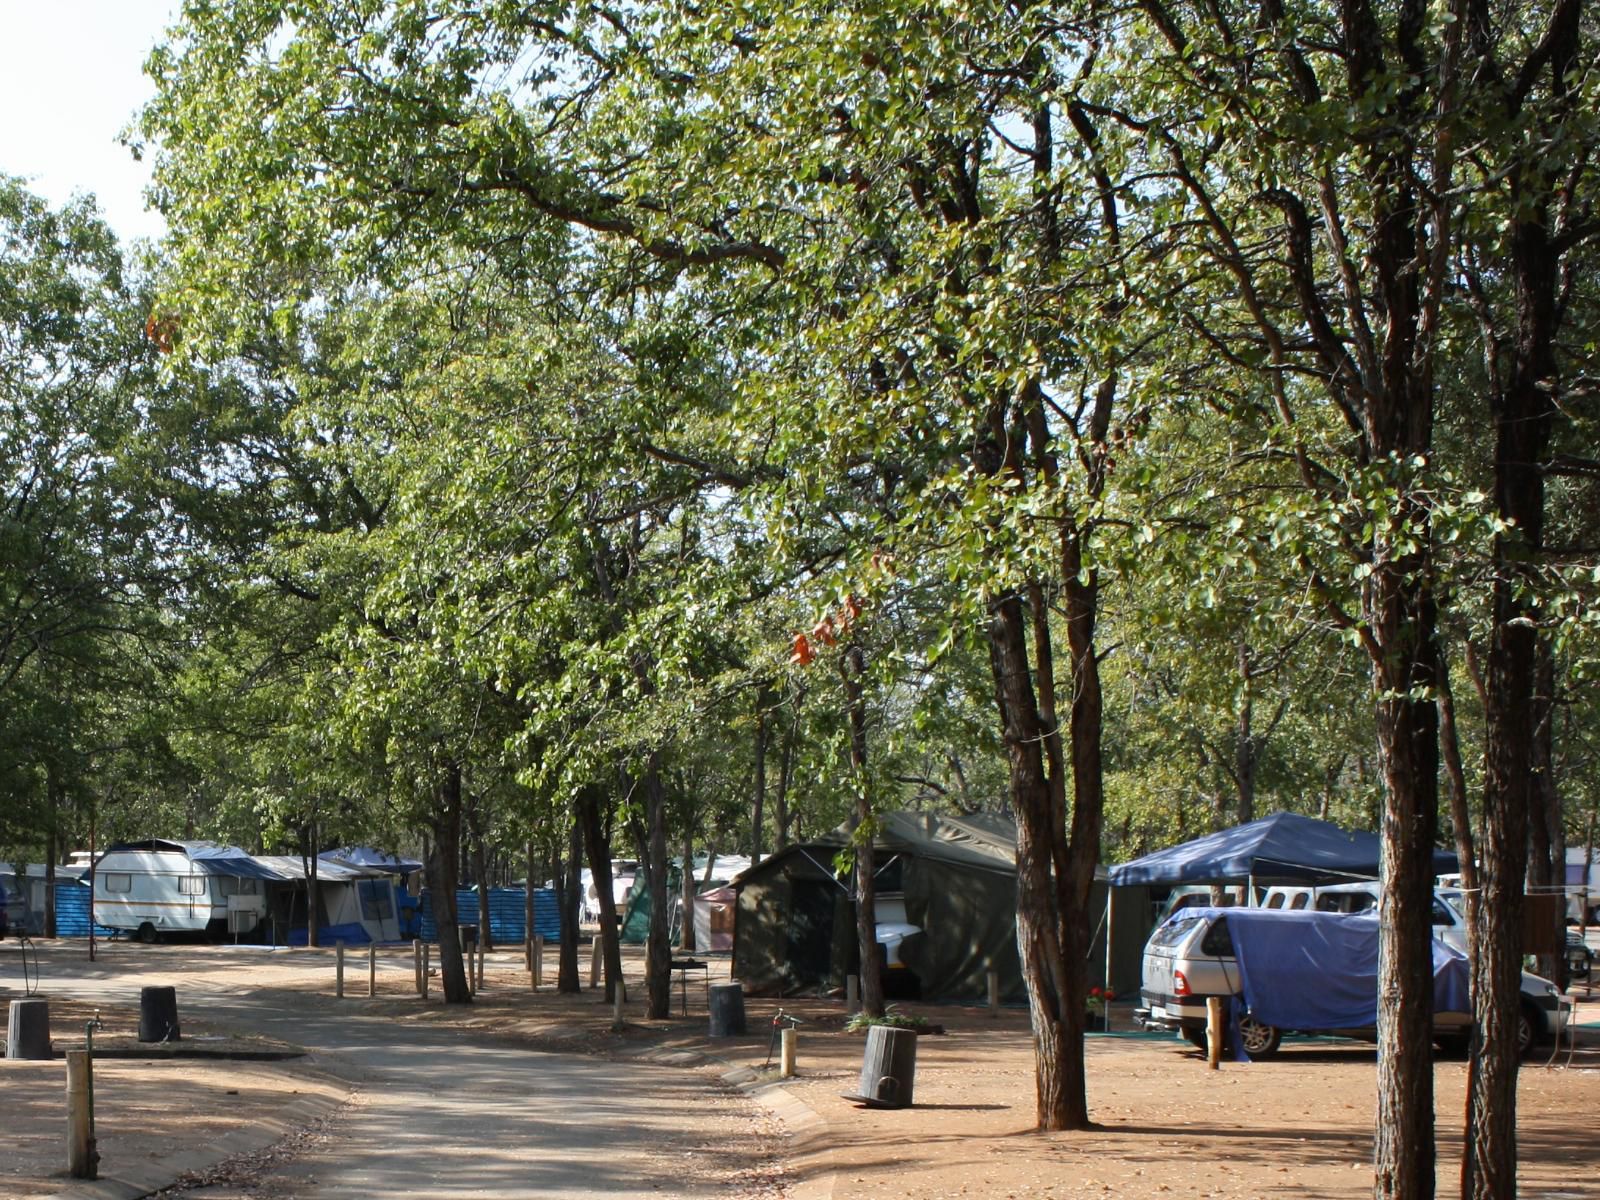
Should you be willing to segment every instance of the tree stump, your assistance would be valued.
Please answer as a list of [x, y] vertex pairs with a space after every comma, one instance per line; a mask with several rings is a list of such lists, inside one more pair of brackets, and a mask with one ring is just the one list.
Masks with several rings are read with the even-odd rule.
[[869, 1028], [857, 1094], [845, 1097], [871, 1107], [886, 1108], [908, 1107], [912, 1105], [917, 1040], [918, 1034], [913, 1030], [876, 1025]]
[[180, 1037], [175, 990], [174, 986], [147, 986], [140, 989], [140, 1019], [138, 1033], [138, 1040], [145, 1043], [177, 1041]]
[[48, 1000], [41, 998], [11, 999], [9, 1007], [6, 1059], [44, 1060], [52, 1058], [48, 1006]]
[[746, 1034], [747, 1030], [742, 984], [737, 983], [712, 986], [709, 990], [709, 1037], [726, 1037]]

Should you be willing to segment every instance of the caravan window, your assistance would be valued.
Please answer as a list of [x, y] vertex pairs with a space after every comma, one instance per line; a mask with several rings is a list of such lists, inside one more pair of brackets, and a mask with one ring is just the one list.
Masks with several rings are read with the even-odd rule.
[[218, 876], [217, 881], [219, 895], [226, 897], [236, 895], [253, 895], [258, 894], [259, 881], [253, 878], [241, 878], [233, 876]]
[[105, 873], [103, 877], [105, 884], [105, 892], [110, 893], [131, 893], [131, 873]]
[[179, 894], [193, 896], [206, 894], [206, 882], [204, 876], [196, 875], [179, 877]]

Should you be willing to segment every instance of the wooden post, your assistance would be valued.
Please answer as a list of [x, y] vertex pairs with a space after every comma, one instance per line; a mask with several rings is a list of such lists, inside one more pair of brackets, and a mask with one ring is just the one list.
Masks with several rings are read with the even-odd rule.
[[421, 996], [425, 1001], [429, 998], [431, 961], [431, 944], [424, 942], [422, 948]]
[[593, 939], [589, 983], [590, 989], [599, 986], [602, 966], [602, 937], [597, 933]]
[[419, 996], [424, 995], [425, 990], [423, 982], [422, 951], [422, 943], [420, 939], [413, 939], [413, 946], [414, 987]]
[[336, 945], [336, 998], [340, 999], [344, 998], [344, 958], [345, 944], [343, 940], [337, 940]]
[[93, 1133], [93, 1085], [91, 1061], [87, 1050], [70, 1050], [66, 1052], [68, 1128], [68, 1168], [72, 1178], [97, 1179], [98, 1158]]
[[853, 973], [846, 976], [846, 993], [847, 1013], [853, 1014], [860, 1010], [859, 987], [859, 977]]
[[481, 991], [483, 987], [484, 978], [486, 946], [484, 941], [481, 937], [477, 944], [477, 989]]
[[1218, 1069], [1221, 1059], [1224, 1033], [1223, 998], [1214, 996], [1207, 999], [1207, 1046], [1208, 1068], [1213, 1070]]
[[544, 951], [544, 940], [542, 936], [535, 934], [533, 940], [533, 946], [532, 985], [535, 990], [542, 985], [542, 962]]
[[371, 999], [376, 996], [376, 943], [369, 943], [369, 963], [368, 995]]
[[781, 1032], [781, 1077], [790, 1079], [796, 1075], [796, 1069], [797, 1031], [792, 1027], [786, 1027]]
[[998, 1016], [1000, 1011], [1000, 988], [999, 973], [991, 965], [987, 971], [987, 989], [989, 1014], [992, 1018]]

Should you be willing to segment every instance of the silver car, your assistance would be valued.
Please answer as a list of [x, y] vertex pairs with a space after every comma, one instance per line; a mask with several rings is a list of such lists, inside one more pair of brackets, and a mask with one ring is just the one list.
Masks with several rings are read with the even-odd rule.
[[[1227, 912], [1209, 909], [1179, 909], [1153, 932], [1144, 950], [1140, 1007], [1135, 1010], [1135, 1020], [1145, 1028], [1178, 1032], [1198, 1047], [1204, 1048], [1208, 998], [1215, 996], [1230, 997], [1242, 993], [1242, 978], [1227, 925]], [[1518, 1045], [1524, 1053], [1537, 1042], [1557, 1037], [1565, 1027], [1570, 1009], [1552, 982], [1523, 972]], [[1470, 1012], [1439, 1011], [1434, 1013], [1435, 1039], [1442, 1048], [1458, 1053], [1467, 1049], [1474, 1018]], [[1269, 1056], [1278, 1050], [1284, 1030], [1255, 1020], [1247, 1013], [1239, 1022], [1243, 1048], [1252, 1058]], [[1299, 1029], [1286, 1032], [1339, 1035], [1369, 1040], [1376, 1036], [1374, 1027], [1335, 1029]]]

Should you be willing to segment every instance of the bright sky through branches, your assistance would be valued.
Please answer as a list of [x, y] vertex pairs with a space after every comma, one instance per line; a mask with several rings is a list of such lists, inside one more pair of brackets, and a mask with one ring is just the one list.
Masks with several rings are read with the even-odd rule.
[[149, 162], [137, 162], [116, 137], [152, 93], [150, 81], [142, 74], [142, 64], [173, 18], [180, 0], [0, 0], [0, 151], [0, 173], [26, 178], [30, 188], [58, 207], [77, 193], [94, 193], [107, 220], [123, 239], [158, 236], [164, 229], [159, 215], [145, 210], [142, 192], [149, 182]]

